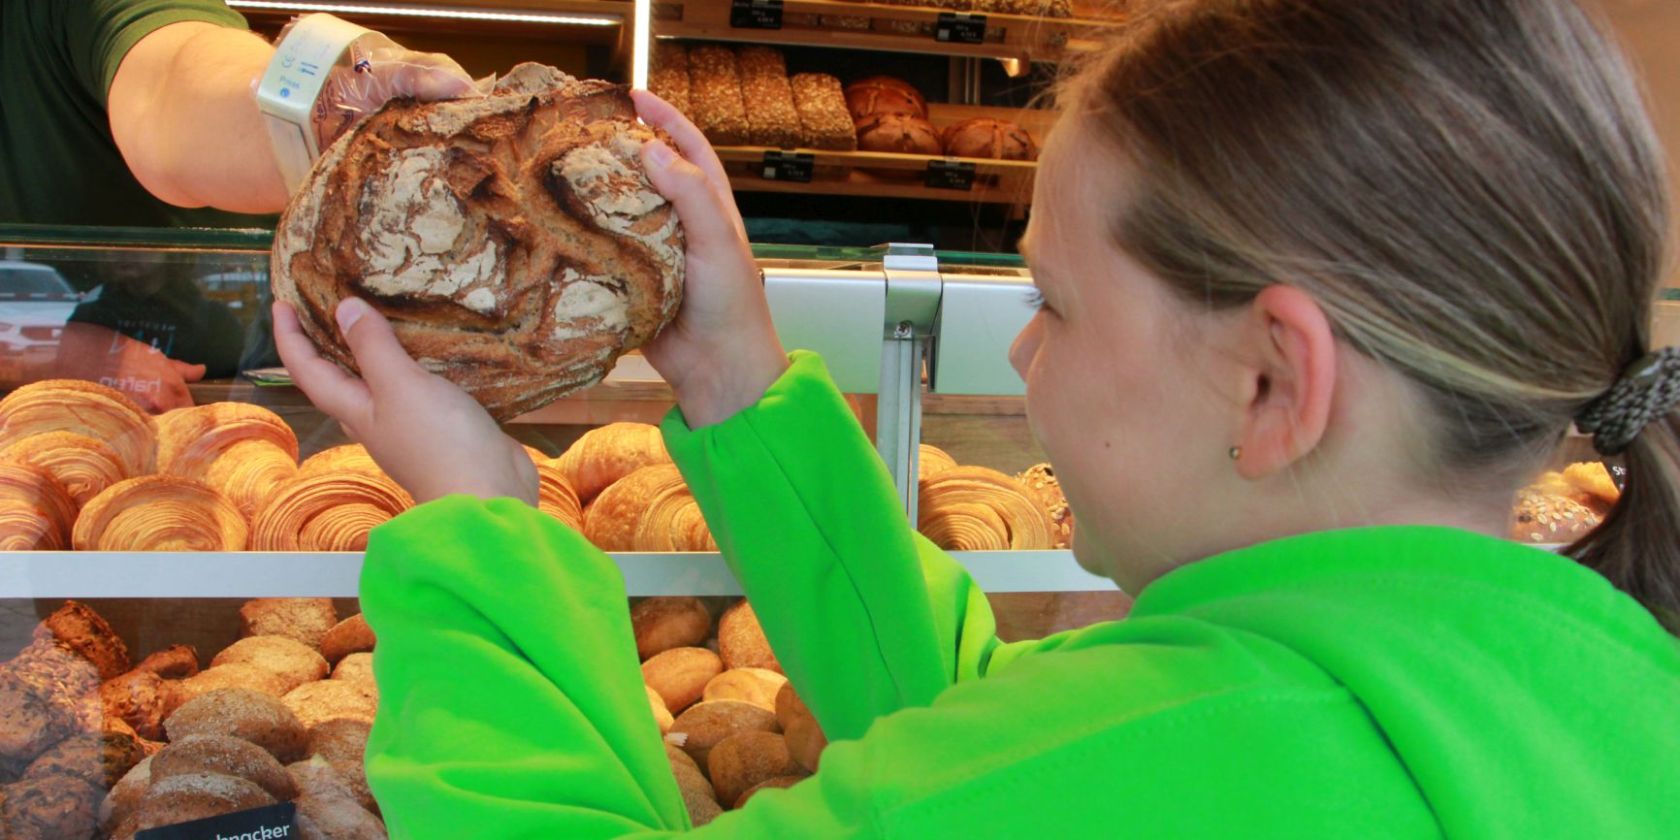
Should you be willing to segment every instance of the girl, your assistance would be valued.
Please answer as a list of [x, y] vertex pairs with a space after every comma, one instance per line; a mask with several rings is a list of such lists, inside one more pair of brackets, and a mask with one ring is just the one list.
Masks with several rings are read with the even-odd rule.
[[[815, 357], [778, 347], [721, 166], [694, 128], [658, 99], [638, 95], [642, 117], [670, 132], [682, 154], [650, 144], [649, 175], [686, 224], [690, 286], [679, 320], [646, 350], [679, 399], [662, 431], [792, 680], [833, 741], [816, 776], [713, 820], [707, 836], [1672, 836], [1680, 822], [1680, 647], [1659, 621], [1680, 609], [1680, 440], [1672, 408], [1680, 392], [1680, 353], [1648, 347], [1647, 326], [1668, 224], [1658, 150], [1625, 66], [1586, 16], [1568, 0], [1200, 0], [1164, 3], [1133, 22], [1061, 92], [1062, 120], [1046, 145], [1024, 249], [1044, 303], [1011, 354], [1028, 387], [1029, 418], [1078, 516], [1075, 556], [1139, 596], [1129, 617], [1032, 642], [1000, 644], [984, 597], [955, 564], [911, 532], [864, 437]], [[363, 607], [379, 638], [381, 705], [367, 769], [396, 836], [612, 837], [682, 831], [688, 823], [644, 700], [619, 574], [588, 542], [536, 511], [530, 462], [465, 395], [413, 364], [369, 305], [349, 299], [336, 315], [367, 379], [359, 382], [315, 356], [289, 311], [277, 310], [279, 345], [299, 384], [425, 504], [374, 532], [362, 580]], [[1599, 449], [1625, 457], [1627, 488], [1604, 526], [1560, 556], [1500, 539], [1513, 491], [1538, 469], [1573, 421], [1595, 431]]]

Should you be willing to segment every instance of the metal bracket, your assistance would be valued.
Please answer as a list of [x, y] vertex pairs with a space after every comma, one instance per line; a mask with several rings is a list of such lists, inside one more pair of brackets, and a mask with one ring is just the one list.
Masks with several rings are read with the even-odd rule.
[[882, 259], [887, 285], [877, 418], [877, 450], [891, 471], [903, 505], [913, 523], [917, 521], [920, 429], [922, 418], [922, 385], [927, 351], [937, 323], [942, 286], [937, 258], [931, 245], [893, 243], [888, 245]]

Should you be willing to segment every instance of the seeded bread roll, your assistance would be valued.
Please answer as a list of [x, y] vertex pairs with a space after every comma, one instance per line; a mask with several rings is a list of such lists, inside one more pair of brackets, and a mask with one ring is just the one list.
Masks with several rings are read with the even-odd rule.
[[847, 151], [855, 150], [857, 145], [855, 126], [847, 110], [843, 89], [837, 77], [819, 73], [804, 73], [791, 76], [790, 85], [795, 107], [800, 121], [800, 145], [817, 149]]
[[262, 635], [278, 635], [290, 637], [310, 647], [320, 648], [327, 633], [340, 621], [330, 598], [259, 598], [244, 603], [240, 609], [242, 637]]
[[1594, 510], [1572, 498], [1547, 492], [1544, 488], [1529, 487], [1519, 491], [1508, 527], [1510, 539], [1527, 543], [1571, 543], [1586, 535], [1600, 524], [1601, 518]]
[[676, 313], [683, 283], [684, 245], [676, 214], [645, 178], [639, 151], [655, 133], [639, 124], [626, 87], [599, 81], [580, 81], [541, 65], [523, 64], [510, 71], [487, 97], [434, 102], [395, 99], [325, 151], [279, 222], [272, 257], [274, 295], [296, 307], [304, 331], [326, 357], [353, 371], [356, 364], [334, 321], [335, 307], [346, 297], [361, 297], [388, 316], [400, 341], [421, 366], [463, 387], [500, 420], [509, 419], [600, 380], [620, 355], [649, 341]]
[[358, 680], [373, 684], [375, 679], [373, 669], [373, 661], [372, 654], [364, 652], [347, 655], [334, 668], [330, 678], [334, 680]]
[[350, 654], [373, 651], [376, 639], [362, 613], [358, 613], [333, 626], [320, 641], [320, 651], [327, 661], [335, 664]]
[[35, 759], [22, 774], [25, 779], [61, 775], [78, 777], [96, 786], [102, 791], [110, 788], [145, 757], [141, 740], [132, 732], [110, 730], [97, 733], [76, 732]]
[[685, 115], [691, 114], [692, 106], [690, 96], [688, 49], [680, 43], [669, 41], [655, 41], [650, 59], [648, 82], [648, 90], [673, 105], [677, 110]]
[[292, 638], [276, 635], [246, 637], [225, 649], [212, 660], [212, 670], [219, 666], [237, 663], [252, 665], [274, 673], [284, 681], [287, 691], [309, 682], [325, 678], [330, 670], [327, 661], [315, 650]]
[[369, 722], [373, 720], [377, 702], [376, 690], [371, 683], [357, 680], [324, 680], [303, 685], [286, 694], [284, 701], [307, 731], [325, 722], [344, 718]]
[[298, 718], [277, 698], [247, 689], [229, 688], [210, 692], [185, 704], [166, 720], [165, 727], [170, 739], [175, 740], [195, 734], [216, 734], [242, 738], [266, 749], [284, 764], [294, 761], [302, 756], [306, 741], [306, 733]]
[[67, 601], [38, 625], [33, 634], [37, 641], [49, 640], [57, 646], [74, 653], [95, 666], [101, 679], [111, 679], [130, 669], [130, 656], [126, 645], [101, 615], [86, 605], [76, 601]]
[[250, 690], [276, 698], [282, 697], [290, 690], [287, 678], [273, 671], [250, 663], [236, 662], [209, 668], [189, 678], [178, 681], [168, 696], [165, 711], [165, 720], [183, 705], [207, 694], [220, 690], [234, 688]]
[[189, 645], [173, 645], [149, 655], [135, 666], [134, 670], [153, 673], [165, 679], [178, 679], [192, 676], [200, 671], [196, 650]]
[[276, 800], [255, 783], [245, 779], [221, 774], [194, 773], [153, 780], [138, 809], [137, 827], [142, 830], [197, 820], [274, 804]]
[[689, 94], [693, 121], [711, 142], [717, 145], [738, 145], [748, 141], [749, 127], [743, 95], [739, 65], [734, 51], [726, 47], [707, 45], [693, 47], [689, 52]]
[[275, 798], [283, 801], [297, 796], [297, 788], [283, 766], [266, 750], [248, 741], [228, 736], [199, 734], [181, 738], [171, 743], [152, 758], [150, 774], [153, 782], [175, 776], [205, 773], [233, 776], [253, 782]]
[[100, 695], [107, 717], [124, 721], [142, 737], [152, 740], [163, 739], [163, 721], [168, 710], [178, 705], [172, 699], [176, 687], [174, 682], [166, 680], [153, 672], [136, 669], [100, 685]]
[[153, 757], [147, 757], [137, 764], [114, 785], [99, 807], [98, 820], [101, 829], [115, 836], [120, 834], [118, 827], [132, 820], [150, 783], [150, 765]]
[[331, 761], [321, 756], [313, 756], [305, 760], [288, 765], [286, 769], [302, 795], [310, 795], [320, 797], [339, 797], [353, 800], [362, 808], [376, 815], [381, 813], [367, 783], [362, 759], [358, 757], [353, 761]]
[[748, 668], [762, 668], [781, 674], [782, 669], [775, 655], [750, 603], [743, 599], [724, 612], [718, 623], [718, 640], [719, 654], [725, 669]]
[[49, 775], [23, 780], [6, 786], [0, 801], [0, 830], [8, 840], [59, 840], [63, 838], [86, 838], [97, 828], [97, 812], [103, 793], [98, 787], [80, 777], [63, 775]]

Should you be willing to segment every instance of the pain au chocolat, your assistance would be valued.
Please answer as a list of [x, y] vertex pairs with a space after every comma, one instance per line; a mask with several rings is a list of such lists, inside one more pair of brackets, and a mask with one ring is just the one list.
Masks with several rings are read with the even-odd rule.
[[601, 379], [620, 354], [648, 342], [677, 311], [683, 283], [684, 245], [676, 213], [647, 181], [639, 151], [655, 134], [638, 123], [627, 87], [594, 80], [578, 80], [543, 65], [521, 64], [501, 79], [487, 96], [443, 102], [394, 101], [337, 142], [319, 160], [280, 221], [274, 244], [272, 280], [276, 296], [296, 307], [303, 330], [325, 356], [354, 371], [355, 362], [333, 321], [334, 308], [347, 296], [361, 296], [390, 319], [401, 342], [420, 364], [465, 388], [498, 419], [508, 419]]

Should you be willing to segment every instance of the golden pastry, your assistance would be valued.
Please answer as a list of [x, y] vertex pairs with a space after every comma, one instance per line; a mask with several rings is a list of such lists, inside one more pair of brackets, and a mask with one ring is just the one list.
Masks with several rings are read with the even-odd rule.
[[155, 464], [156, 424], [152, 417], [119, 391], [95, 383], [78, 380], [43, 380], [19, 388], [0, 401], [0, 450], [26, 437], [53, 431], [69, 431], [106, 442], [122, 458], [125, 475], [131, 477], [152, 473]]
[[129, 477], [123, 459], [112, 447], [97, 439], [73, 432], [57, 431], [28, 436], [0, 451], [0, 462], [29, 464], [43, 468], [57, 479], [68, 492], [78, 509], [109, 486]]
[[657, 426], [642, 423], [618, 422], [588, 431], [557, 459], [557, 465], [568, 480], [582, 502], [586, 504], [614, 483], [645, 466], [671, 462]]
[[328, 473], [353, 472], [388, 477], [367, 451], [361, 444], [347, 444], [323, 450], [304, 460], [298, 467], [297, 478], [311, 477]]
[[159, 418], [158, 463], [159, 472], [200, 480], [226, 495], [249, 520], [280, 485], [292, 478], [297, 472], [298, 444], [292, 429], [277, 415], [265, 408], [245, 403], [222, 402], [171, 411]]
[[1579, 501], [1595, 509], [1602, 515], [1607, 514], [1609, 510], [1619, 499], [1621, 492], [1603, 463], [1596, 461], [1572, 463], [1562, 471], [1562, 478], [1579, 491], [1574, 497]]
[[534, 461], [538, 475], [538, 508], [574, 529], [581, 530], [583, 518], [581, 505], [578, 496], [558, 465], [557, 460], [543, 459]]
[[413, 499], [399, 485], [381, 473], [342, 471], [305, 475], [301, 468], [299, 476], [276, 491], [254, 519], [252, 527], [252, 549], [260, 551], [361, 551], [366, 548], [368, 531], [413, 505]]
[[691, 491], [679, 476], [679, 483], [664, 485], [650, 499], [637, 524], [632, 540], [632, 551], [661, 552], [684, 552], [717, 551], [718, 547]]
[[1015, 476], [1039, 502], [1049, 517], [1053, 526], [1054, 548], [1070, 548], [1074, 524], [1074, 517], [1050, 464], [1040, 463]]
[[925, 480], [947, 470], [954, 468], [958, 465], [955, 459], [943, 450], [930, 444], [923, 443], [919, 445], [918, 466], [918, 480]]
[[71, 528], [76, 519], [76, 505], [64, 487], [46, 470], [40, 467], [21, 464], [0, 464], [0, 550], [65, 550], [71, 547]]
[[85, 505], [73, 529], [73, 545], [79, 550], [122, 551], [238, 551], [246, 548], [249, 531], [244, 515], [225, 496], [201, 482], [174, 476], [149, 475], [118, 482]]
[[951, 469], [921, 483], [919, 507], [919, 530], [934, 543], [947, 550], [1049, 549], [1055, 545], [1050, 518], [1038, 501], [1019, 481], [1003, 473], [983, 467], [964, 466]]
[[701, 520], [688, 491], [680, 473], [673, 464], [663, 463], [639, 469], [603, 491], [586, 511], [583, 534], [604, 551], [677, 550], [716, 550]]

